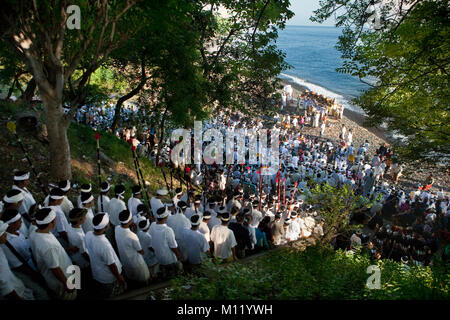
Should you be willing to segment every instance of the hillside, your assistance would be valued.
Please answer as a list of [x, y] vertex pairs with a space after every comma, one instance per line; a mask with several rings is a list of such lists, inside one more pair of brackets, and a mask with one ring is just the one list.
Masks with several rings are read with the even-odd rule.
[[[26, 112], [37, 114], [42, 122], [43, 116], [42, 110], [23, 107], [11, 102], [0, 102], [0, 151], [3, 155], [2, 164], [0, 168], [0, 194], [4, 195], [10, 188], [12, 184], [13, 170], [31, 170], [24, 154], [14, 135], [6, 129], [7, 121], [16, 121], [18, 116]], [[103, 154], [101, 164], [102, 181], [107, 180], [113, 185], [120, 183], [124, 184], [127, 190], [126, 199], [131, 195], [130, 188], [137, 183], [136, 173], [132, 154], [129, 144], [109, 133], [100, 131], [100, 150]], [[72, 161], [72, 172], [73, 176], [71, 182], [79, 186], [84, 183], [93, 183], [93, 195], [98, 194], [98, 186], [96, 142], [94, 136], [96, 132], [89, 127], [72, 123], [68, 131], [71, 149]], [[49, 157], [48, 144], [40, 132], [39, 125], [37, 130], [33, 130], [33, 126], [28, 127], [17, 124], [17, 131], [34, 165], [44, 184], [58, 181], [52, 181], [49, 177], [50, 161]], [[164, 179], [160, 169], [151, 163], [150, 159], [139, 157], [140, 163], [150, 198], [153, 192], [165, 185]], [[31, 173], [31, 184], [30, 188], [38, 202], [44, 199], [35, 175]], [[76, 189], [72, 189], [70, 195], [74, 198], [79, 194]]]

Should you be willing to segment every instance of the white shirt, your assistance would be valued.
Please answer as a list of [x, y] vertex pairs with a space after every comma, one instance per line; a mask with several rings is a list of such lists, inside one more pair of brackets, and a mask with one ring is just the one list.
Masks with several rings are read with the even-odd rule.
[[109, 265], [116, 264], [119, 273], [123, 272], [122, 271], [122, 265], [113, 248], [111, 244], [104, 234], [99, 236], [95, 235], [92, 231], [87, 233], [85, 239], [86, 247], [88, 251], [91, 263], [91, 267], [93, 278], [97, 281], [101, 283], [108, 284], [115, 282], [117, 278], [114, 275], [110, 270]]
[[[73, 203], [66, 197], [68, 196], [64, 196], [63, 199], [62, 203], [60, 205], [61, 209], [64, 213], [67, 218], [69, 217], [69, 215], [70, 211], [74, 208]], [[51, 196], [47, 196], [44, 201], [44, 206], [47, 206], [48, 208], [49, 202], [49, 197]]]
[[117, 226], [115, 230], [115, 236], [120, 257], [123, 267], [128, 278], [137, 281], [144, 281], [148, 280], [150, 276], [148, 268], [146, 263], [142, 254], [138, 253], [142, 248], [138, 238], [136, 234], [132, 232], [129, 228], [124, 228], [121, 226]]
[[152, 243], [155, 254], [158, 260], [159, 264], [163, 265], [167, 265], [177, 263], [177, 258], [175, 254], [171, 249], [177, 248], [178, 245], [175, 239], [175, 235], [172, 229], [165, 224], [152, 223], [150, 227], [149, 233], [152, 238]]
[[[105, 195], [102, 195], [98, 197], [98, 204], [97, 202], [98, 207], [97, 207], [99, 212], [103, 212], [109, 213], [109, 205], [110, 199], [109, 197]], [[103, 199], [103, 211], [102, 210], [101, 203]]]
[[23, 201], [20, 208], [18, 210], [21, 215], [26, 214], [28, 213], [30, 209], [36, 202], [33, 197], [32, 195], [27, 188], [24, 188], [22, 189], [15, 185], [13, 185], [12, 188], [13, 190], [17, 190], [21, 191], [24, 197]]
[[128, 201], [128, 207], [132, 215], [135, 216], [137, 215], [137, 208], [142, 202], [141, 200], [137, 198], [131, 197]]
[[300, 225], [297, 219], [293, 220], [292, 218], [290, 226], [289, 224], [286, 231], [286, 238], [288, 238], [292, 241], [294, 241], [298, 239], [300, 234]]
[[209, 245], [202, 233], [196, 230], [188, 229], [183, 230], [183, 241], [185, 244], [185, 250], [188, 262], [192, 264], [201, 264], [203, 261], [202, 253], [208, 251]]
[[[18, 235], [7, 233], [7, 240], [17, 252], [24, 260], [28, 262], [29, 265], [35, 265], [32, 261], [32, 256], [30, 244], [29, 239], [26, 238], [22, 233], [18, 232]], [[5, 244], [1, 244], [0, 247], [2, 247], [5, 255], [7, 257], [10, 268], [14, 269], [19, 267], [23, 264], [9, 248]]]
[[5, 296], [15, 291], [18, 295], [24, 299], [29, 300], [34, 299], [33, 295], [31, 290], [27, 289], [21, 280], [14, 275], [9, 266], [8, 261], [1, 247], [0, 248], [0, 297]]
[[84, 258], [83, 253], [86, 253], [87, 251], [85, 243], [85, 233], [82, 228], [75, 228], [71, 225], [68, 230], [68, 234], [69, 244], [70, 247], [76, 247], [79, 249], [78, 252], [69, 254], [72, 261], [82, 269], [89, 267], [89, 261]]
[[173, 231], [175, 235], [176, 240], [179, 246], [182, 242], [182, 238], [183, 230], [186, 229], [190, 229], [191, 225], [190, 221], [184, 214], [180, 213], [175, 213], [177, 214], [171, 215], [169, 216], [166, 223], [168, 227], [170, 227]]
[[59, 233], [63, 232], [67, 232], [67, 231], [70, 227], [66, 217], [62, 210], [60, 206], [52, 206], [48, 207], [51, 208], [56, 214], [56, 224], [55, 228], [51, 231], [55, 237], [59, 237]]
[[210, 231], [209, 227], [207, 223], [203, 221], [201, 221], [199, 227], [198, 231], [203, 235], [208, 243], [209, 243], [210, 239]]
[[214, 253], [218, 258], [225, 259], [229, 258], [232, 254], [232, 248], [236, 246], [237, 244], [233, 231], [226, 226], [221, 225], [217, 225], [212, 228], [211, 235], [211, 239], [214, 243]]
[[211, 215], [211, 217], [207, 225], [208, 225], [210, 231], [212, 231], [213, 227], [217, 225], [221, 225], [221, 220], [215, 216]]
[[51, 270], [59, 267], [67, 278], [73, 274], [68, 272], [68, 267], [73, 264], [70, 258], [59, 242], [52, 233], [45, 233], [33, 232], [30, 236], [30, 243], [33, 256], [37, 264], [37, 267], [45, 279], [47, 284], [50, 289], [59, 295], [63, 295], [65, 288], [65, 284], [61, 283], [53, 274]]
[[116, 198], [112, 198], [114, 199], [111, 199], [108, 205], [110, 221], [112, 225], [116, 226], [120, 225], [119, 214], [124, 210], [126, 210], [126, 207], [125, 202]]
[[144, 259], [146, 263], [149, 267], [154, 265], [158, 263], [155, 253], [149, 248], [153, 248], [152, 243], [152, 238], [148, 232], [149, 231], [145, 232], [141, 230], [139, 230], [137, 235], [139, 239], [141, 246], [144, 251]]
[[161, 200], [155, 197], [152, 197], [150, 202], [152, 213], [153, 211], [153, 216], [157, 216], [156, 214], [158, 209], [164, 206]]

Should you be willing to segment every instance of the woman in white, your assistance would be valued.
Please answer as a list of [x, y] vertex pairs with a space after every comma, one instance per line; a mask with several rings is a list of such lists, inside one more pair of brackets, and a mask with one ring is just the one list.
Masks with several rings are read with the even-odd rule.
[[139, 282], [148, 283], [150, 276], [148, 268], [143, 256], [144, 255], [144, 251], [141, 246], [138, 236], [130, 230], [129, 226], [133, 223], [132, 214], [128, 210], [124, 210], [119, 214], [119, 218], [121, 225], [116, 227], [115, 234], [115, 238], [125, 273], [128, 279]]

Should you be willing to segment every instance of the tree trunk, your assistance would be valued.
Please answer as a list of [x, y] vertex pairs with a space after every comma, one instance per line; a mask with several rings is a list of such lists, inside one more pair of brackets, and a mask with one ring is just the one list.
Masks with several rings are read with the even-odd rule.
[[67, 135], [67, 131], [70, 121], [66, 121], [64, 117], [64, 113], [61, 102], [54, 98], [41, 94], [45, 108], [46, 114], [46, 122], [49, 141], [51, 169], [51, 175], [56, 181], [63, 180], [70, 180], [72, 176], [71, 173], [71, 158], [69, 141]]
[[168, 108], [166, 108], [164, 114], [163, 114], [160, 128], [161, 132], [160, 137], [158, 144], [156, 159], [156, 164], [158, 164], [160, 156], [161, 148], [162, 148], [162, 144], [164, 136], [164, 129], [165, 119]]
[[12, 95], [14, 88], [16, 84], [16, 80], [17, 81], [15, 77], [14, 80], [11, 86], [8, 91], [6, 98], [5, 96], [5, 101], [8, 101]]
[[34, 77], [28, 82], [26, 89], [23, 93], [19, 99], [21, 101], [30, 104], [34, 95], [37, 85], [35, 80]]

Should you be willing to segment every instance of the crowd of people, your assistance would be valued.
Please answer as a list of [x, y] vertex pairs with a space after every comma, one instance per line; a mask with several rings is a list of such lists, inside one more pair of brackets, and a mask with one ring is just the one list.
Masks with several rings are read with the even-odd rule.
[[[106, 181], [99, 186], [100, 194], [94, 195], [92, 185], [82, 185], [79, 193], [75, 198], [70, 181], [62, 181], [52, 186], [50, 193], [39, 205], [29, 189], [30, 172], [15, 171], [13, 187], [3, 198], [0, 219], [0, 296], [15, 299], [44, 299], [50, 298], [74, 299], [86, 289], [105, 297], [118, 295], [128, 288], [146, 285], [157, 279], [167, 279], [185, 270], [195, 272], [208, 256], [219, 262], [231, 262], [273, 247], [310, 238], [320, 239], [326, 230], [326, 217], [320, 214], [320, 207], [309, 205], [312, 184], [327, 184], [338, 188], [347, 186], [357, 194], [375, 203], [370, 209], [350, 215], [349, 220], [367, 225], [372, 232], [356, 231], [350, 235], [337, 237], [333, 243], [335, 247], [350, 251], [360, 247], [374, 259], [389, 259], [423, 265], [429, 264], [432, 256], [449, 238], [449, 196], [433, 189], [433, 176], [410, 192], [394, 186], [403, 167], [392, 159], [392, 151], [384, 144], [372, 156], [369, 152], [369, 141], [354, 147], [350, 131], [342, 130], [336, 141], [304, 135], [294, 116], [279, 113], [271, 122], [246, 117], [238, 113], [228, 117], [223, 112], [203, 124], [203, 130], [214, 128], [222, 132], [223, 136], [238, 129], [237, 140], [244, 139], [246, 147], [252, 149], [253, 136], [263, 129], [269, 129], [269, 135], [279, 134], [279, 170], [270, 175], [261, 175], [261, 163], [250, 164], [249, 154], [244, 154], [243, 164], [225, 165], [216, 163], [189, 165], [171, 162], [170, 154], [178, 142], [166, 139], [161, 149], [161, 157], [170, 169], [181, 174], [177, 178], [181, 186], [160, 189], [149, 199], [140, 186], [132, 187], [130, 199], [125, 199], [125, 187], [120, 184], [112, 186]], [[74, 264], [81, 270], [81, 290], [71, 287], [70, 282]], [[131, 128], [123, 130], [122, 137], [131, 142], [138, 133]], [[314, 112], [307, 103], [303, 114], [310, 118]], [[150, 143], [151, 131], [139, 144], [144, 146]], [[237, 147], [233, 150], [233, 160], [238, 161], [239, 151]], [[208, 146], [209, 142], [203, 142], [203, 150]], [[269, 147], [259, 152], [271, 152]], [[448, 257], [448, 244], [444, 252]]]

